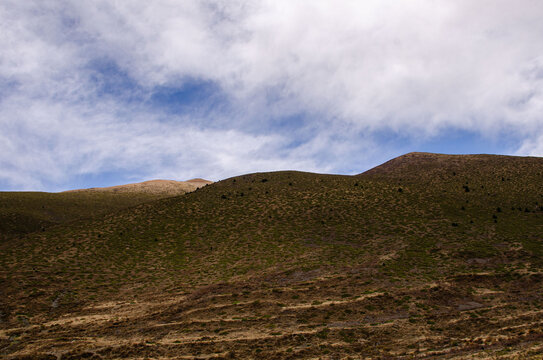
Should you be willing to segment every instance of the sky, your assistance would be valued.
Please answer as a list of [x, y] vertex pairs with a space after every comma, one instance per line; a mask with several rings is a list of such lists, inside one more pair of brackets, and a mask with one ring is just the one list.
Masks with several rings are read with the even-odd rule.
[[409, 151], [422, 151], [455, 154], [484, 153], [543, 157], [543, 2], [539, 0], [409, 0], [339, 0], [201, 1], [141, 0], [1, 0], [0, 11], [0, 190], [57, 191], [159, 179], [185, 180], [200, 177], [216, 181], [244, 173], [281, 170], [297, 170], [325, 173], [356, 174]]

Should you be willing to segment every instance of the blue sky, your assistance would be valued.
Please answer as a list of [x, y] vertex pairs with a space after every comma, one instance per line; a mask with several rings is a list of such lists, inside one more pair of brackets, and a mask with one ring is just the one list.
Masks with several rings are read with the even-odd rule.
[[0, 190], [31, 190], [52, 191], [119, 184], [160, 178], [182, 180], [198, 177], [217, 180], [244, 173], [290, 169], [327, 173], [356, 174], [406, 152], [419, 151], [462, 154], [477, 153], [543, 156], [543, 21], [543, 2], [528, 0], [511, 1], [419, 0], [399, 3], [391, 0], [369, 1], [216, 1], [147, 1], [3, 0], [0, 7]]

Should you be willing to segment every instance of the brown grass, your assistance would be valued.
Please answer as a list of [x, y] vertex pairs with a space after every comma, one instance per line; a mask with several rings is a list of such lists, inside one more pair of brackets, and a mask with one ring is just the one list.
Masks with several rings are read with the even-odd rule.
[[66, 192], [95, 191], [121, 193], [142, 193], [161, 194], [174, 196], [183, 194], [189, 192], [191, 192], [199, 188], [212, 183], [211, 181], [197, 178], [199, 179], [193, 179], [186, 181], [164, 180], [153, 180], [136, 183], [115, 186], [107, 187], [84, 189], [70, 190]]

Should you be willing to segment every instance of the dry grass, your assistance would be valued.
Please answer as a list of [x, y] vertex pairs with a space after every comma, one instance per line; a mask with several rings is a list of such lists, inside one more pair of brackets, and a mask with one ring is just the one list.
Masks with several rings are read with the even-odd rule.
[[540, 359], [543, 340], [543, 207], [543, 159], [487, 156], [449, 156], [409, 154], [359, 176], [339, 176], [289, 172], [250, 174], [218, 182], [185, 195], [149, 202], [110, 214], [0, 243], [0, 278], [2, 282], [0, 302], [0, 353], [7, 358], [19, 359], [57, 357], [65, 360], [85, 357], [97, 359], [190, 358], [327, 359], [392, 358], [529, 358]]
[[193, 179], [186, 181], [162, 180], [153, 180], [142, 182], [108, 187], [72, 190], [66, 192], [103, 192], [126, 193], [144, 193], [171, 196], [181, 195], [190, 192], [207, 185], [212, 184], [212, 182], [204, 179]]

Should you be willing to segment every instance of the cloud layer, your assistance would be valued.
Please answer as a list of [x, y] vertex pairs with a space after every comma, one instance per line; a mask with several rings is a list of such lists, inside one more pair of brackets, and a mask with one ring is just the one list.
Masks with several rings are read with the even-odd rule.
[[[195, 1], [191, 2], [153, 1], [6, 1], [0, 4], [0, 146], [0, 185], [7, 189], [58, 189], [72, 185], [78, 177], [114, 173], [123, 179], [208, 177], [215, 180], [244, 172], [283, 169], [355, 173], [429, 139], [446, 141], [449, 131], [467, 131], [478, 136], [516, 144], [501, 152], [543, 156], [543, 116], [543, 3], [536, 1], [471, 1], [417, 0], [404, 3], [393, 1]], [[401, 137], [402, 145], [387, 140]]]

